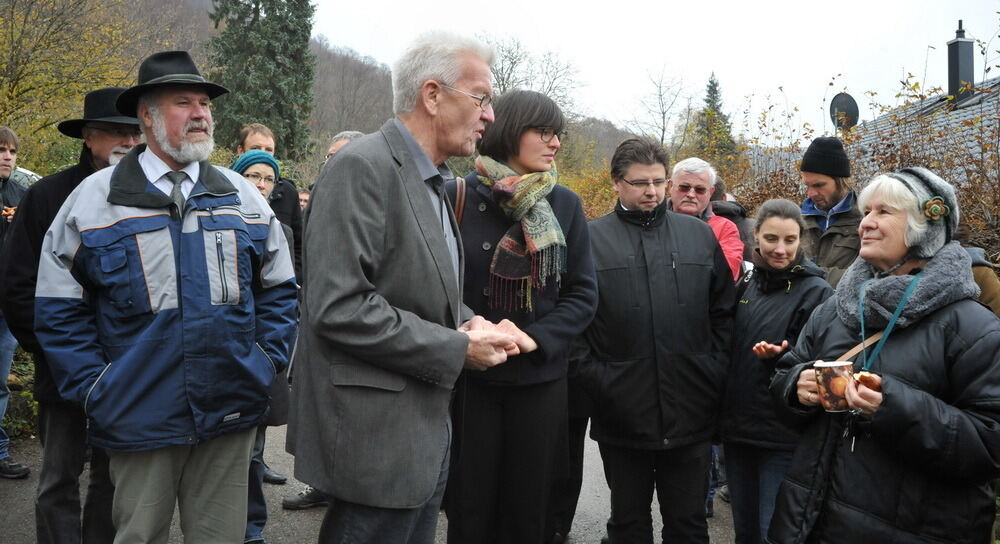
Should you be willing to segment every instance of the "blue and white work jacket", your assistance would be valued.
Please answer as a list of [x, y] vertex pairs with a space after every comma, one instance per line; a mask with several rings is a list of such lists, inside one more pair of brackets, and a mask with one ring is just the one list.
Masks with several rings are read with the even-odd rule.
[[36, 291], [35, 331], [63, 398], [81, 405], [87, 414], [89, 440], [94, 445], [117, 451], [142, 451], [173, 445], [195, 445], [215, 436], [257, 426], [266, 416], [269, 384], [287, 364], [296, 328], [296, 287], [291, 258], [280, 224], [256, 188], [237, 173], [201, 161], [198, 178], [179, 214], [171, 198], [148, 181], [138, 159], [145, 146], [135, 147], [117, 166], [106, 168], [86, 178], [68, 197], [44, 238]]

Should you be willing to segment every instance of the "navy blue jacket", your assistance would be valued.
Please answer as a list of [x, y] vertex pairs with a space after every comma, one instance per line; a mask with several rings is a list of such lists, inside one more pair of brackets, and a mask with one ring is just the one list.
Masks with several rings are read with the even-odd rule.
[[[586, 220], [578, 195], [557, 184], [546, 198], [559, 222], [567, 243], [567, 269], [558, 283], [551, 277], [542, 291], [533, 294], [533, 310], [509, 311], [489, 306], [490, 266], [497, 244], [513, 223], [493, 200], [490, 189], [480, 184], [474, 172], [465, 178], [467, 184], [463, 220], [459, 227], [465, 253], [465, 277], [463, 302], [477, 314], [493, 322], [510, 319], [538, 343], [539, 349], [531, 353], [512, 357], [505, 363], [483, 372], [464, 371], [469, 378], [500, 384], [521, 385], [547, 382], [566, 376], [568, 368], [568, 353], [572, 340], [582, 333], [593, 317], [597, 302], [597, 287]], [[451, 201], [455, 202], [455, 182], [448, 182], [445, 187]]]

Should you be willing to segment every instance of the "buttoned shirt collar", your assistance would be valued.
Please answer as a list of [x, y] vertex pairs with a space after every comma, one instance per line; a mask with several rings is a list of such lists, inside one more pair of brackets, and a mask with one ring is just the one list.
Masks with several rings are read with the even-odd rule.
[[[147, 148], [138, 157], [140, 166], [147, 178], [160, 190], [169, 196], [174, 185], [165, 175], [173, 170], [158, 156]], [[195, 161], [188, 164], [179, 171], [186, 172], [187, 178], [180, 187], [186, 199], [199, 179], [200, 167], [199, 162]]]

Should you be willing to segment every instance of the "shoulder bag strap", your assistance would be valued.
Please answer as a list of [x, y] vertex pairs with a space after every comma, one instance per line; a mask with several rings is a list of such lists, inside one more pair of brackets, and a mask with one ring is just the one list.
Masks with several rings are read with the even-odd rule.
[[454, 210], [456, 223], [461, 226], [465, 206], [466, 184], [466, 180], [462, 177], [456, 177], [456, 201], [454, 204]]
[[858, 344], [835, 360], [838, 361], [849, 361], [864, 349], [876, 342], [883, 336], [884, 331], [880, 331], [870, 336], [863, 342]]

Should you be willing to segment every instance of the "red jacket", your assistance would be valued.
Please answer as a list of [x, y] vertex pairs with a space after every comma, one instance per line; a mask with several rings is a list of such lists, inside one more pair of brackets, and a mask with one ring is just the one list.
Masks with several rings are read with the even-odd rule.
[[734, 281], [740, 277], [744, 245], [742, 241], [737, 226], [731, 221], [721, 216], [710, 213], [707, 221], [720, 245], [727, 261], [733, 274]]

